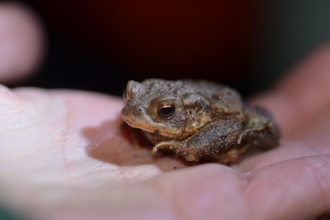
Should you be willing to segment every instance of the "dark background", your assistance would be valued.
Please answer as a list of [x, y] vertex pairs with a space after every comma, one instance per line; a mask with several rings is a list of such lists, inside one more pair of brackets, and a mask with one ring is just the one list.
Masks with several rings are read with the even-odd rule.
[[42, 0], [27, 0], [22, 2], [31, 6], [40, 17], [46, 30], [48, 41], [47, 58], [35, 77], [16, 86], [33, 86], [49, 88], [70, 88], [96, 91], [120, 95], [128, 79], [140, 80], [150, 77], [170, 79], [185, 78], [204, 78], [224, 83], [237, 88], [246, 96], [267, 88], [283, 73], [311, 51], [326, 42], [330, 36], [330, 1], [300, 1], [296, 0], [262, 1], [222, 1], [210, 0], [201, 2], [192, 0], [188, 1], [100, 1], [70, 0], [66, 1]]
[[105, 92], [120, 95], [128, 79], [140, 80], [151, 77], [170, 79], [187, 78], [203, 78], [213, 80], [234, 86], [247, 87], [245, 81], [249, 78], [250, 72], [248, 68], [248, 47], [252, 24], [251, 7], [249, 3], [239, 4], [212, 0], [202, 3], [198, 1], [136, 1], [99, 1], [95, 2], [74, 0], [67, 1], [62, 4], [57, 1], [49, 1], [27, 0], [40, 16], [47, 30], [49, 42], [49, 54], [43, 68], [38, 75], [28, 82], [26, 85], [51, 88], [64, 87]]

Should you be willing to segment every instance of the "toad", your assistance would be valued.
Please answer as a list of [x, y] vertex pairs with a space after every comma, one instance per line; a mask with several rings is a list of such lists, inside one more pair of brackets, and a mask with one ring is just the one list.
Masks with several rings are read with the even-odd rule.
[[278, 146], [280, 138], [280, 132], [278, 126], [268, 111], [262, 107], [252, 106], [243, 102], [239, 93], [235, 90], [227, 86], [209, 81], [201, 80], [184, 80], [170, 81], [159, 79], [147, 79], [140, 83], [135, 81], [129, 81], [123, 94], [126, 105], [121, 112], [121, 117], [129, 126], [142, 130], [148, 140], [155, 145], [152, 150], [153, 155], [160, 149], [170, 150], [183, 157], [188, 161], [196, 161], [209, 158], [214, 159], [223, 164], [230, 164], [235, 162], [239, 159], [241, 155], [256, 149], [261, 150], [270, 149]]

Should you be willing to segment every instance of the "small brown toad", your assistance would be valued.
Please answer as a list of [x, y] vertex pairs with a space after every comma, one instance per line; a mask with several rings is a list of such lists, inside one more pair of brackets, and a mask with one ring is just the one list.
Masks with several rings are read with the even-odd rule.
[[279, 129], [268, 111], [260, 107], [253, 107], [243, 102], [239, 93], [233, 89], [223, 85], [208, 81], [180, 80], [174, 81], [170, 81], [159, 79], [147, 79], [140, 83], [133, 81], [129, 81], [123, 95], [127, 105], [122, 109], [121, 114], [123, 120], [131, 127], [141, 129], [149, 141], [155, 145], [152, 150], [153, 153], [160, 149], [166, 149], [171, 150], [182, 156], [188, 161], [198, 161], [204, 158], [212, 158], [217, 160], [221, 163], [229, 164], [237, 161], [240, 155], [255, 149], [267, 149], [275, 147], [279, 144], [280, 134]]

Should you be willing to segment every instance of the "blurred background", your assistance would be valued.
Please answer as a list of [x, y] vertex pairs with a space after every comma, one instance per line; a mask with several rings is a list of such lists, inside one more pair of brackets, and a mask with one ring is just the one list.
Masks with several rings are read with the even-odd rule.
[[150, 77], [170, 79], [187, 78], [204, 78], [227, 84], [236, 88], [246, 96], [267, 88], [283, 73], [311, 51], [327, 41], [330, 36], [330, 2], [325, 0], [315, 1], [282, 0], [272, 1], [225, 1], [213, 0], [199, 1], [195, 0], [155, 1], [148, 0], [104, 1], [70, 0], [64, 1], [46, 0], [28, 0], [19, 2], [29, 6], [38, 16], [44, 26], [48, 45], [44, 62], [33, 77], [14, 86], [34, 86], [48, 88], [70, 88], [103, 92], [120, 96], [128, 79], [140, 80]]

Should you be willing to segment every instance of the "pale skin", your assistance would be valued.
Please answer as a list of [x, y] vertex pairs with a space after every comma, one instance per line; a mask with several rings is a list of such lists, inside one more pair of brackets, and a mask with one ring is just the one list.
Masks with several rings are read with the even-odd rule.
[[[251, 103], [263, 105], [272, 112], [282, 129], [283, 139], [281, 146], [272, 150], [246, 158], [238, 164], [228, 167], [218, 164], [206, 164], [195, 166], [190, 166], [182, 160], [169, 156], [153, 157], [148, 147], [134, 148], [132, 141], [118, 131], [121, 122], [119, 114], [124, 102], [119, 98], [108, 95], [88, 92], [61, 90], [46, 90], [34, 88], [20, 88], [9, 90], [4, 86], [0, 86], [0, 204], [15, 211], [19, 210], [37, 218], [58, 219], [84, 219], [114, 219], [119, 216], [128, 219], [201, 219], [225, 219], [313, 219], [330, 211], [330, 110], [330, 88], [328, 84], [330, 80], [330, 46], [327, 45], [314, 53], [287, 74], [271, 89], [250, 100]], [[20, 79], [20, 75], [12, 75], [10, 71], [0, 72], [2, 78]], [[38, 53], [38, 47], [31, 47], [29, 54]], [[9, 62], [21, 64], [14, 55]], [[22, 75], [31, 72], [27, 67], [22, 69]], [[18, 10], [13, 12], [17, 15], [23, 12]], [[30, 25], [38, 25], [32, 19]], [[0, 3], [0, 10], [5, 8]]]

